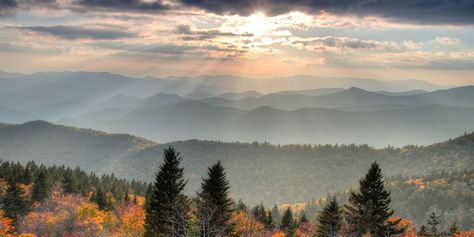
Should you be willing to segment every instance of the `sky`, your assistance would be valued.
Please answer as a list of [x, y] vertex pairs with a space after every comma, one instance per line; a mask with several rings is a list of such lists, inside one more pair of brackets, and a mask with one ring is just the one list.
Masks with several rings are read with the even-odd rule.
[[356, 77], [388, 80], [417, 79], [439, 84], [474, 84], [474, 1], [469, 0], [253, 0], [70, 0], [0, 0], [0, 71], [28, 73], [43, 71], [106, 71], [134, 76], [195, 76], [205, 74], [226, 74], [264, 79], [304, 74], [325, 77]]

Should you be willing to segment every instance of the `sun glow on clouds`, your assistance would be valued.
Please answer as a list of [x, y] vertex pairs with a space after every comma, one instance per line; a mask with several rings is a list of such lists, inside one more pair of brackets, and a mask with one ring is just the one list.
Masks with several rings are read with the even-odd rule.
[[[101, 60], [100, 66], [105, 70], [137, 75], [153, 74], [159, 76], [178, 74], [218, 73], [265, 77], [276, 75], [311, 74], [321, 75], [326, 72], [333, 76], [351, 76], [358, 71], [379, 71], [371, 75], [383, 76], [388, 68], [403, 71], [403, 75], [421, 76], [423, 71], [432, 70], [424, 75], [430, 78], [461, 75], [466, 81], [473, 80], [473, 75], [474, 31], [473, 26], [459, 26], [455, 27], [418, 25], [407, 22], [393, 22], [378, 16], [335, 15], [329, 12], [305, 13], [296, 11], [269, 16], [264, 14], [265, 10], [257, 11], [247, 16], [208, 13], [204, 10], [188, 9], [165, 12], [113, 11], [77, 9], [72, 0], [60, 0], [58, 6], [48, 8], [20, 9], [15, 18], [0, 18], [0, 54], [13, 59], [0, 63], [0, 71], [14, 68], [18, 71], [26, 71], [19, 62], [23, 58], [34, 59], [35, 68], [47, 70], [99, 70], [96, 60]], [[177, 2], [168, 0], [165, 5], [171, 6]], [[63, 61], [53, 67], [48, 62]], [[144, 4], [152, 4], [154, 0], [146, 0]], [[398, 75], [388, 75], [384, 77], [395, 77]]]

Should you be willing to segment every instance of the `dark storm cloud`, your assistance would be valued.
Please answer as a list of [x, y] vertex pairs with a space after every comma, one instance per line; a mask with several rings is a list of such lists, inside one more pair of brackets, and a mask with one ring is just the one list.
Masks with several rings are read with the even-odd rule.
[[17, 7], [18, 6], [15, 0], [0, 0], [0, 17], [4, 17], [12, 15]]
[[82, 6], [86, 8], [85, 10], [92, 9], [112, 9], [122, 11], [131, 11], [148, 12], [152, 12], [168, 10], [170, 9], [170, 6], [164, 4], [159, 0], [148, 1], [138, 0], [77, 0], [75, 4]]
[[387, 18], [390, 20], [402, 22], [413, 22], [421, 24], [474, 24], [474, 1], [470, 0], [181, 0], [183, 5], [202, 9], [217, 14], [228, 14], [249, 15], [257, 11], [262, 11], [268, 15], [278, 15], [294, 11], [300, 11], [315, 14], [325, 11], [335, 14], [344, 15], [371, 16], [377, 16]]
[[254, 35], [250, 33], [238, 34], [237, 34], [230, 32], [224, 32], [217, 30], [194, 30], [188, 25], [179, 25], [176, 30], [176, 34], [182, 35], [182, 39], [185, 40], [205, 40], [212, 39], [218, 37], [249, 37]]
[[13, 27], [16, 29], [35, 32], [54, 36], [56, 37], [70, 40], [83, 39], [109, 40], [135, 37], [136, 35], [132, 33], [124, 31], [115, 30], [107, 29], [98, 29], [88, 28], [76, 26], [25, 26], [21, 27]]
[[33, 8], [42, 7], [46, 7], [44, 6], [51, 7], [56, 6], [56, 0], [0, 0], [0, 17], [10, 16], [14, 16], [17, 9], [29, 10]]

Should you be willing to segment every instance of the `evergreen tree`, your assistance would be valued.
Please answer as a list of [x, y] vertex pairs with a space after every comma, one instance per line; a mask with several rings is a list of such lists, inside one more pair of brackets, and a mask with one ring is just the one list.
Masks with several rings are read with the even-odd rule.
[[133, 204], [138, 205], [138, 203], [137, 194], [134, 194]]
[[270, 210], [267, 214], [266, 222], [265, 225], [267, 229], [272, 230], [274, 227], [274, 223], [272, 213]]
[[280, 228], [280, 230], [285, 232], [285, 236], [290, 237], [294, 236], [294, 234], [296, 230], [296, 223], [293, 217], [293, 214], [290, 207], [288, 207], [284, 213], [281, 219]]
[[240, 198], [236, 205], [236, 209], [235, 207], [236, 211], [248, 212], [247, 211], [247, 205], [246, 207], [245, 202], [244, 204]]
[[450, 226], [449, 230], [449, 234], [450, 232], [451, 236], [455, 236], [455, 235], [459, 234], [458, 228], [456, 222], [452, 222], [454, 223]]
[[342, 214], [338, 202], [333, 198], [324, 208], [318, 217], [318, 225], [317, 223], [318, 228], [316, 236], [321, 237], [336, 237], [341, 229], [342, 225]]
[[428, 230], [428, 235], [431, 236], [442, 236], [438, 227], [441, 222], [440, 220], [440, 216], [436, 214], [437, 213], [433, 211], [429, 216], [427, 223], [429, 227]]
[[417, 234], [422, 237], [427, 236], [427, 229], [425, 225], [422, 225], [420, 228], [420, 229]]
[[126, 189], [126, 191], [124, 195], [124, 202], [128, 204], [130, 201], [130, 199], [128, 189]]
[[100, 186], [94, 194], [92, 199], [93, 199], [92, 201], [96, 203], [98, 206], [100, 210], [104, 210], [108, 209], [108, 201], [106, 195], [106, 193], [101, 190]]
[[149, 209], [149, 205], [152, 195], [153, 191], [153, 187], [151, 183], [150, 183], [147, 188], [145, 195], [144, 205], [143, 206], [145, 210], [148, 210]]
[[30, 207], [30, 203], [26, 196], [24, 191], [19, 184], [13, 181], [10, 181], [5, 194], [2, 201], [2, 208], [5, 214], [5, 216], [13, 220], [13, 225], [17, 227], [19, 219], [24, 216], [29, 212]]
[[184, 188], [186, 183], [183, 170], [180, 166], [181, 159], [180, 154], [171, 146], [164, 151], [164, 163], [160, 166], [159, 170], [156, 174], [155, 181], [151, 193], [147, 197], [147, 204], [145, 223], [145, 237], [166, 236], [185, 236], [188, 228], [189, 216], [189, 200], [183, 193]]
[[308, 219], [305, 212], [303, 211], [301, 214], [300, 219], [300, 223], [305, 223], [310, 221]]
[[76, 180], [71, 170], [69, 168], [64, 175], [63, 184], [63, 191], [68, 194], [73, 193], [77, 193], [78, 191], [78, 185]]
[[208, 173], [208, 177], [204, 179], [201, 185], [201, 191], [198, 195], [197, 204], [197, 215], [199, 223], [200, 235], [204, 237], [224, 236], [232, 230], [232, 226], [229, 225], [229, 221], [231, 216], [233, 202], [229, 197], [229, 185], [224, 168], [219, 160], [216, 164], [209, 168]]
[[263, 224], [266, 224], [267, 220], [266, 211], [264, 206], [262, 202], [261, 204], [260, 204], [256, 206], [252, 209], [252, 214], [256, 220]]
[[278, 223], [281, 221], [281, 217], [279, 209], [277, 205], [274, 205], [271, 211], [272, 218], [273, 222]]
[[48, 197], [50, 189], [48, 178], [45, 172], [46, 171], [41, 170], [38, 174], [33, 185], [32, 196], [32, 200], [34, 201], [38, 201], [42, 202], [43, 201]]
[[385, 190], [384, 185], [383, 176], [377, 162], [374, 162], [365, 177], [360, 182], [360, 191], [357, 193], [352, 191], [349, 201], [349, 205], [347, 206], [348, 214], [347, 218], [351, 233], [356, 236], [361, 236], [369, 232], [374, 237], [379, 237], [401, 233], [405, 230], [396, 228], [400, 221], [400, 219], [388, 223], [388, 219], [393, 215], [394, 211], [389, 208], [389, 205], [391, 201], [389, 191]]

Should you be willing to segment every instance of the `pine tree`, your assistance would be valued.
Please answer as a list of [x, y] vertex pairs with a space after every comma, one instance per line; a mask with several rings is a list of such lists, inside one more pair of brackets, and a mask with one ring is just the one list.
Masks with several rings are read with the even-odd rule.
[[348, 214], [347, 218], [352, 234], [356, 236], [361, 236], [369, 232], [374, 237], [380, 237], [400, 233], [404, 231], [403, 229], [398, 229], [397, 226], [401, 220], [399, 219], [388, 223], [388, 219], [393, 215], [394, 211], [389, 208], [389, 205], [391, 201], [389, 191], [385, 190], [384, 185], [383, 176], [377, 162], [374, 162], [366, 175], [364, 179], [360, 180], [360, 191], [357, 193], [352, 191], [349, 201], [349, 205], [347, 206]]
[[274, 227], [274, 223], [272, 213], [270, 210], [267, 214], [266, 222], [265, 225], [268, 230], [272, 230]]
[[164, 162], [160, 167], [156, 175], [154, 184], [150, 194], [147, 198], [147, 204], [145, 223], [145, 237], [166, 236], [185, 236], [188, 228], [189, 216], [189, 200], [183, 193], [184, 188], [186, 183], [183, 170], [180, 166], [181, 159], [180, 154], [171, 146], [164, 151]]
[[288, 207], [284, 213], [281, 219], [280, 228], [280, 230], [285, 232], [285, 236], [290, 237], [292, 237], [294, 234], [296, 230], [296, 223], [293, 217], [293, 214], [290, 207]]
[[153, 191], [153, 187], [152, 184], [149, 184], [146, 191], [145, 196], [145, 198], [143, 208], [146, 210], [148, 210], [150, 205], [149, 205], [152, 195]]
[[425, 225], [422, 225], [420, 228], [420, 229], [417, 234], [422, 237], [427, 236], [427, 229]]
[[37, 176], [34, 183], [33, 187], [32, 196], [32, 200], [41, 202], [43, 201], [48, 197], [50, 189], [49, 182], [45, 172], [44, 171], [40, 171]]
[[68, 194], [73, 193], [77, 193], [78, 191], [78, 186], [76, 181], [71, 170], [68, 169], [65, 174], [64, 176], [63, 183], [63, 191]]
[[429, 227], [428, 230], [429, 232], [427, 233], [431, 236], [440, 236], [441, 234], [439, 229], [438, 228], [439, 224], [441, 223], [440, 218], [440, 216], [436, 214], [437, 213], [433, 211], [429, 216], [427, 223]]
[[300, 223], [305, 223], [310, 221], [308, 219], [305, 212], [303, 211], [301, 214], [300, 219]]
[[318, 225], [317, 223], [318, 228], [316, 236], [321, 237], [336, 237], [341, 229], [342, 225], [342, 214], [338, 202], [333, 198], [324, 208], [318, 217]]
[[130, 199], [128, 189], [126, 189], [126, 191], [124, 195], [124, 202], [128, 204], [130, 201]]
[[30, 203], [26, 196], [24, 191], [19, 184], [11, 180], [2, 201], [2, 208], [5, 213], [5, 216], [13, 220], [13, 225], [16, 226], [18, 225], [18, 221], [29, 212], [30, 207]]
[[274, 206], [271, 211], [271, 215], [272, 215], [273, 222], [278, 223], [281, 221], [281, 217], [279, 209], [277, 205], [274, 205]]
[[236, 205], [235, 209], [237, 210], [235, 211], [247, 212], [247, 207], [240, 198]]
[[138, 204], [137, 194], [134, 194], [133, 204], [135, 205], [139, 205]]
[[454, 223], [450, 226], [449, 230], [449, 234], [450, 232], [451, 236], [455, 236], [455, 235], [459, 234], [459, 232], [456, 222], [452, 222]]
[[260, 204], [256, 206], [252, 209], [252, 214], [256, 220], [263, 224], [266, 224], [267, 220], [265, 207], [264, 206], [262, 202], [261, 204]]
[[204, 179], [201, 185], [201, 191], [198, 195], [197, 204], [197, 215], [199, 223], [200, 235], [202, 237], [207, 237], [224, 236], [232, 230], [232, 226], [228, 225], [231, 215], [233, 202], [229, 197], [229, 185], [224, 168], [219, 160], [216, 164], [209, 168], [208, 173], [208, 177]]
[[102, 191], [103, 190], [99, 187], [95, 193], [94, 192], [93, 200], [98, 206], [100, 210], [106, 210], [108, 206], [107, 200], [106, 193]]

